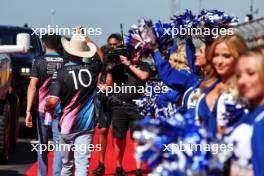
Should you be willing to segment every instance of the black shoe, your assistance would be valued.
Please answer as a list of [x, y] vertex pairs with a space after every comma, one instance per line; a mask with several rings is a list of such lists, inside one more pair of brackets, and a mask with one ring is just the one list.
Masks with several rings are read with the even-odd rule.
[[116, 167], [116, 170], [114, 176], [127, 176], [125, 172], [122, 167]]
[[95, 170], [93, 170], [93, 174], [98, 175], [103, 175], [105, 172], [105, 168], [104, 164], [100, 163], [99, 164]]
[[135, 173], [136, 175], [137, 176], [143, 176], [142, 171], [142, 169], [137, 169]]

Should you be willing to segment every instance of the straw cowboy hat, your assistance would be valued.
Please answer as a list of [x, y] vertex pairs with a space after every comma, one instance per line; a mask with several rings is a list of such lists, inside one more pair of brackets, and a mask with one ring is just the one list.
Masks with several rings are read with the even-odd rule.
[[93, 43], [89, 42], [87, 42], [84, 35], [76, 34], [71, 37], [70, 41], [64, 38], [61, 38], [61, 40], [63, 47], [66, 51], [67, 52], [72, 55], [84, 58], [90, 58], [94, 56], [96, 52], [96, 47]]

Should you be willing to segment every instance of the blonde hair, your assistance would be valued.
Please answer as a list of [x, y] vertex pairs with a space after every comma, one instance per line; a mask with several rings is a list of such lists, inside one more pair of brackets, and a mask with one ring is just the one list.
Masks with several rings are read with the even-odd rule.
[[240, 57], [251, 57], [255, 59], [256, 60], [256, 64], [255, 66], [260, 77], [261, 81], [261, 82], [264, 88], [264, 48], [254, 48], [256, 49], [249, 50], [242, 54], [241, 55]]
[[[232, 35], [221, 36], [214, 41], [210, 47], [208, 52], [207, 55], [208, 60], [212, 63], [212, 61], [214, 57], [216, 46], [222, 43], [226, 44], [231, 53], [231, 54], [234, 58], [236, 63], [238, 62], [239, 58], [240, 55], [248, 49], [246, 44], [243, 38], [240, 36], [236, 34]], [[229, 78], [230, 81], [228, 85], [221, 84], [223, 85], [218, 85], [219, 91], [218, 89], [219, 94], [222, 94], [224, 92], [230, 92], [235, 96], [233, 97], [238, 98], [239, 94], [238, 91], [237, 82], [235, 74], [234, 73], [230, 79]]]
[[185, 44], [181, 43], [178, 48], [177, 52], [175, 52], [171, 54], [170, 53], [170, 58], [168, 59], [174, 62], [176, 62], [176, 64], [175, 69], [180, 70], [184, 69], [185, 70], [190, 71], [190, 69], [188, 63], [186, 52]]
[[235, 59], [236, 63], [238, 60], [240, 55], [248, 49], [246, 44], [243, 38], [240, 36], [236, 34], [232, 35], [221, 36], [214, 41], [210, 47], [208, 53], [207, 57], [210, 62], [212, 62], [215, 52], [215, 50], [216, 46], [222, 43], [225, 43], [230, 51], [232, 55]]

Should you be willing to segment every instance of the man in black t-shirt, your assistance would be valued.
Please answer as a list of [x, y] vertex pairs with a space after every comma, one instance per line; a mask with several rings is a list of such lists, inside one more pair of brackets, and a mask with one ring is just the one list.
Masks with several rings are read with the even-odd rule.
[[[121, 64], [116, 66], [109, 70], [109, 75], [111, 75], [113, 80], [114, 86], [118, 86], [121, 88], [121, 92], [114, 92], [114, 94], [109, 97], [109, 103], [111, 112], [112, 120], [112, 128], [113, 136], [115, 139], [114, 143], [117, 154], [117, 166], [115, 174], [117, 176], [126, 176], [125, 172], [122, 167], [122, 162], [126, 144], [126, 137], [128, 129], [130, 127], [131, 137], [134, 130], [134, 122], [142, 118], [137, 110], [137, 105], [132, 101], [137, 98], [144, 93], [144, 89], [145, 83], [149, 77], [149, 73], [150, 69], [148, 63], [142, 62], [140, 60], [140, 54], [138, 51], [134, 51], [131, 56], [131, 60], [124, 56], [120, 56], [120, 60]], [[138, 176], [142, 175], [141, 167], [140, 163], [137, 163], [137, 167], [136, 174]]]
[[[105, 161], [105, 154], [107, 146], [107, 141], [108, 133], [111, 123], [112, 120], [110, 115], [109, 114], [107, 106], [107, 99], [101, 92], [97, 94], [96, 101], [96, 108], [98, 116], [99, 140], [99, 144], [101, 144], [101, 149], [99, 152], [100, 157], [99, 158], [99, 163], [96, 169], [94, 171], [93, 169], [93, 174], [97, 175], [101, 175], [104, 174], [105, 170], [104, 159]], [[116, 33], [114, 33], [109, 36], [107, 40], [107, 45], [104, 45], [101, 49], [104, 54], [103, 66], [102, 73], [99, 77], [98, 84], [98, 88], [101, 90], [99, 91], [104, 90], [105, 87], [108, 86], [107, 75], [107, 66], [112, 63], [109, 62], [111, 62], [109, 58], [109, 52], [118, 47], [122, 44], [122, 38], [120, 34]]]
[[[48, 145], [48, 139], [52, 133], [54, 144], [59, 144], [59, 129], [58, 127], [59, 119], [55, 118], [52, 123], [52, 128], [46, 128], [44, 125], [44, 108], [47, 98], [49, 94], [49, 87], [52, 81], [52, 76], [56, 74], [57, 70], [62, 67], [64, 63], [63, 59], [58, 52], [60, 45], [61, 47], [60, 37], [56, 35], [52, 35], [48, 34], [43, 38], [45, 51], [45, 55], [37, 58], [33, 61], [32, 65], [30, 79], [31, 77], [30, 83], [28, 87], [27, 98], [27, 103], [26, 118], [25, 122], [27, 127], [31, 128], [33, 126], [31, 113], [36, 91], [38, 96], [38, 102], [37, 125], [39, 144], [41, 146]], [[44, 176], [48, 175], [48, 150], [42, 151], [42, 147], [38, 151], [38, 176]], [[60, 173], [62, 164], [59, 150], [54, 151], [53, 170], [53, 176], [60, 176]], [[59, 114], [59, 106], [55, 114]]]

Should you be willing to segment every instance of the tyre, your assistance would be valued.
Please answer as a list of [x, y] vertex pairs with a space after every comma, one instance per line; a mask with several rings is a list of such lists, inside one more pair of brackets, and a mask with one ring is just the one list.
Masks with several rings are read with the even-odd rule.
[[10, 126], [10, 106], [8, 102], [9, 101], [6, 101], [3, 106], [2, 111], [0, 114], [0, 162], [2, 163], [6, 163], [8, 159], [9, 149], [9, 144]]

